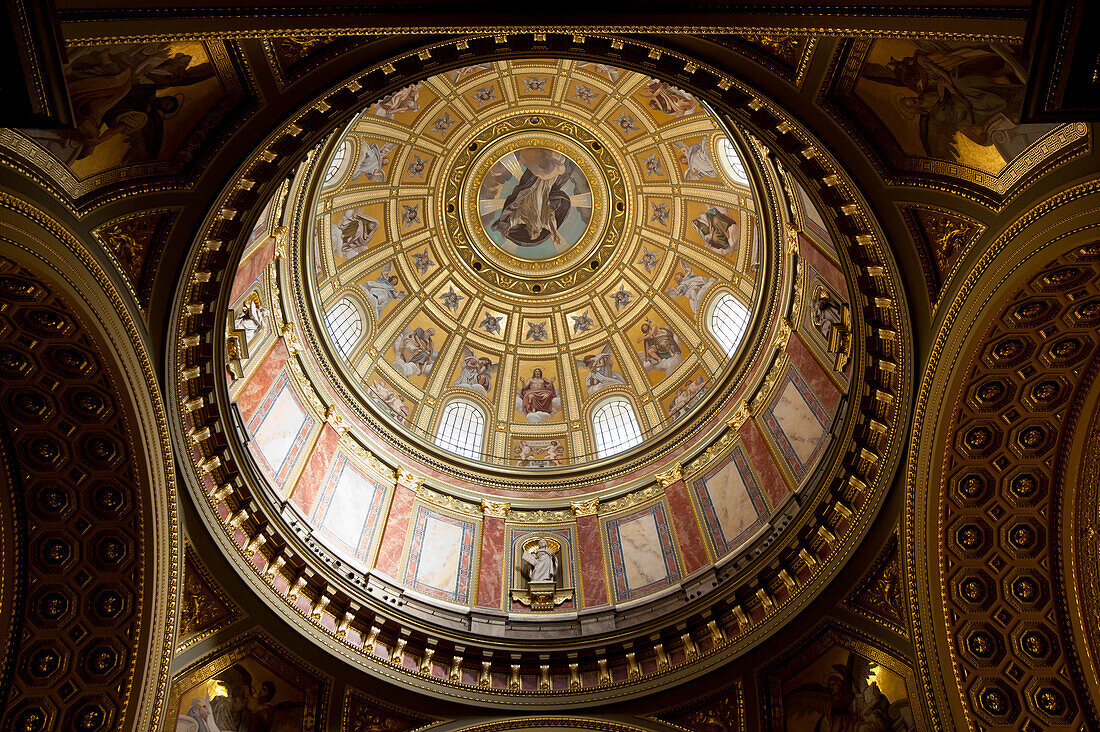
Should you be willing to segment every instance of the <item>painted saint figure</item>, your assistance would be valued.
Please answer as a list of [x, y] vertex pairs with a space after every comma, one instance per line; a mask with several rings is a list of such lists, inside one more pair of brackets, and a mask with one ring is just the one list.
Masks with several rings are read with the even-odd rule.
[[739, 225], [724, 208], [716, 207], [711, 207], [692, 220], [692, 224], [706, 246], [722, 254], [733, 254], [739, 239]]
[[552, 583], [556, 581], [558, 563], [556, 553], [550, 550], [547, 539], [540, 539], [536, 548], [532, 551], [523, 551], [522, 558], [529, 566], [528, 583]]
[[680, 267], [682, 271], [674, 273], [673, 280], [673, 287], [669, 288], [665, 293], [671, 297], [686, 297], [689, 302], [692, 312], [698, 314], [703, 300], [709, 288], [716, 282], [714, 278], [695, 274], [691, 265], [681, 261]]
[[424, 329], [420, 327], [410, 329], [406, 327], [394, 342], [394, 348], [395, 358], [392, 364], [406, 376], [420, 375], [425, 376], [429, 374], [439, 351], [434, 346], [434, 328]]
[[468, 347], [463, 347], [462, 364], [458, 378], [454, 381], [454, 386], [467, 388], [487, 396], [491, 389], [491, 380], [499, 365], [494, 363], [488, 357], [479, 357]]
[[622, 374], [613, 370], [612, 357], [612, 348], [610, 343], [606, 343], [598, 354], [590, 354], [576, 360], [578, 367], [587, 370], [584, 383], [589, 395], [605, 387], [615, 385], [626, 385], [626, 380]]
[[520, 376], [520, 387], [517, 400], [519, 409], [531, 422], [540, 422], [550, 418], [556, 412], [560, 409], [560, 400], [553, 379], [548, 379], [543, 376], [542, 369], [535, 367], [529, 380]]
[[348, 257], [353, 257], [367, 250], [371, 240], [380, 227], [379, 220], [356, 209], [352, 209], [344, 212], [334, 228], [334, 233], [339, 239], [338, 253]]
[[571, 178], [575, 165], [562, 153], [542, 148], [529, 148], [515, 152], [516, 157], [523, 166], [524, 171], [518, 183], [505, 200], [497, 220], [490, 226], [518, 246], [535, 246], [549, 238], [557, 245], [564, 245], [564, 240], [558, 229], [568, 215], [571, 207], [570, 197], [562, 188]]
[[654, 326], [648, 319], [641, 327], [642, 336], [640, 342], [642, 349], [639, 354], [643, 367], [648, 371], [655, 369], [661, 370], [667, 373], [679, 365], [682, 360], [682, 349], [678, 337], [672, 329], [665, 326]]
[[698, 180], [703, 177], [710, 178], [718, 178], [718, 173], [711, 158], [705, 139], [689, 144], [679, 141], [672, 143], [679, 152], [680, 163], [685, 166], [684, 180], [689, 181]]
[[377, 279], [361, 283], [360, 287], [364, 290], [372, 304], [377, 318], [381, 318], [383, 311], [391, 302], [403, 299], [407, 293], [397, 288], [398, 280], [397, 276], [393, 274], [393, 264], [391, 262], [382, 267], [380, 275]]

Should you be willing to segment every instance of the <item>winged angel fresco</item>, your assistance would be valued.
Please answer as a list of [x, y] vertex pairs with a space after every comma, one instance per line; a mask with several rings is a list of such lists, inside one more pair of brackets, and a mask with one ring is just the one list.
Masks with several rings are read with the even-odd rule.
[[982, 146], [995, 146], [1005, 160], [1011, 160], [1032, 142], [1016, 122], [1022, 108], [1026, 70], [1014, 55], [1002, 47], [977, 48], [953, 41], [914, 41], [916, 47], [912, 55], [900, 59], [892, 58], [888, 64], [866, 63], [861, 76], [871, 82], [905, 88], [910, 93], [899, 100], [902, 113], [917, 120], [921, 142], [928, 155], [947, 160], [961, 160], [956, 135], [961, 135]]
[[784, 705], [788, 723], [800, 719], [810, 722], [817, 721], [812, 728], [813, 732], [908, 732], [915, 728], [908, 700], [904, 699], [892, 703], [880, 690], [873, 678], [876, 664], [849, 651], [847, 664], [833, 664], [833, 672], [821, 683], [815, 682], [801, 685], [784, 695]]
[[301, 729], [303, 704], [299, 702], [275, 702], [276, 688], [272, 680], [260, 683], [258, 691], [254, 689], [252, 676], [243, 666], [235, 663], [216, 677], [214, 681], [220, 682], [223, 693], [202, 699], [193, 699], [187, 714], [178, 716], [176, 732], [288, 732]]

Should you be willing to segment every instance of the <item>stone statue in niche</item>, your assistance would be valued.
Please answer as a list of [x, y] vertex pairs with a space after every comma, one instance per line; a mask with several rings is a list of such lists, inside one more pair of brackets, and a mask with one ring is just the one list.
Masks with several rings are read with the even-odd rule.
[[569, 573], [562, 567], [563, 553], [561, 540], [550, 535], [532, 536], [528, 535], [515, 548], [516, 554], [515, 573], [511, 599], [515, 602], [535, 610], [552, 610], [557, 606], [572, 600], [572, 587], [562, 587], [562, 576]]
[[242, 307], [233, 320], [236, 328], [244, 331], [246, 343], [251, 341], [257, 333], [264, 328], [267, 318], [267, 309], [260, 305], [258, 297], [251, 297], [242, 304]]
[[530, 550], [525, 549], [522, 555], [523, 560], [530, 566], [528, 578], [529, 584], [556, 583], [557, 561], [556, 552], [551, 552], [546, 539], [539, 539], [537, 546]]
[[841, 372], [847, 364], [850, 357], [851, 345], [851, 316], [848, 304], [841, 302], [823, 287], [818, 287], [810, 302], [812, 322], [827, 342], [829, 351], [836, 356], [834, 367]]

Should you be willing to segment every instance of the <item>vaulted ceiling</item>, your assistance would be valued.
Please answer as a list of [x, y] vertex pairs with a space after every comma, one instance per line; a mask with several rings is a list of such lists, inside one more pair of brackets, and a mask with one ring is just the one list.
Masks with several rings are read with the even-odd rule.
[[[1086, 90], [1073, 87], [1088, 43], [1069, 30], [1081, 5], [1017, 3], [769, 3], [748, 9], [689, 4], [622, 17], [584, 9], [541, 17], [422, 3], [418, 13], [354, 6], [56, 2], [56, 16], [14, 0], [12, 45], [22, 83], [0, 132], [0, 515], [3, 726], [22, 729], [211, 729], [243, 723], [243, 710], [270, 730], [453, 729], [743, 730], [1080, 729], [1098, 726], [1095, 612], [1100, 334], [1100, 174]], [[530, 186], [555, 149], [563, 241], [508, 227], [509, 191]], [[592, 456], [591, 412], [613, 392], [629, 402], [651, 440], [616, 457]], [[457, 398], [482, 410], [491, 437], [477, 455], [433, 446], [443, 405]], [[705, 320], [723, 291], [753, 310], [741, 352], [729, 361]], [[549, 600], [534, 597], [522, 556], [544, 538], [558, 554]], [[358, 309], [363, 339], [343, 348], [326, 314], [344, 297]], [[553, 376], [561, 393], [523, 399], [534, 368]], [[745, 182], [717, 164], [725, 137], [741, 155]], [[674, 332], [682, 358], [673, 360], [642, 324]], [[705, 238], [721, 213], [728, 242]]]

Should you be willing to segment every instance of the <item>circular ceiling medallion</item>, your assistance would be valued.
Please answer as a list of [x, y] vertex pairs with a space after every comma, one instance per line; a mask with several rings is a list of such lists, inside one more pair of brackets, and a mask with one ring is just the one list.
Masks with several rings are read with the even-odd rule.
[[448, 195], [443, 197], [444, 217], [455, 225], [450, 237], [459, 261], [467, 264], [472, 273], [494, 288], [501, 287], [514, 294], [544, 298], [577, 288], [598, 272], [616, 252], [628, 210], [622, 163], [606, 151], [606, 143], [579, 120], [546, 113], [535, 115], [520, 113], [489, 121], [468, 135], [469, 141], [460, 145], [451, 167], [460, 205], [455, 207]]

